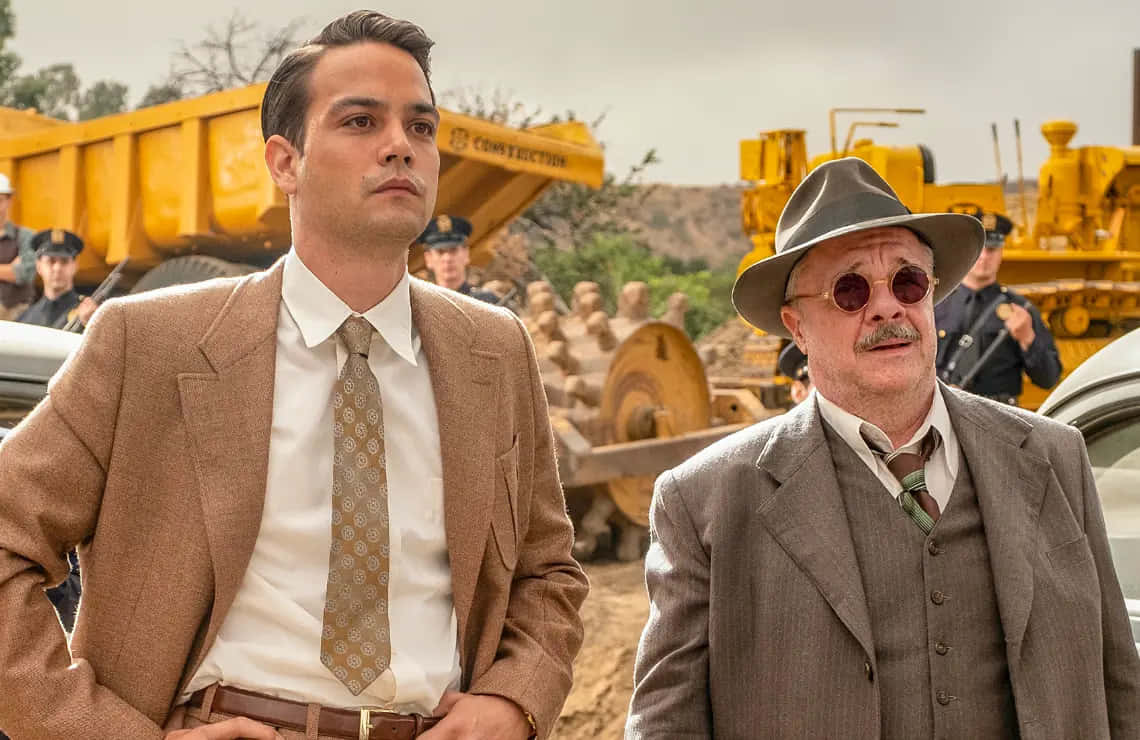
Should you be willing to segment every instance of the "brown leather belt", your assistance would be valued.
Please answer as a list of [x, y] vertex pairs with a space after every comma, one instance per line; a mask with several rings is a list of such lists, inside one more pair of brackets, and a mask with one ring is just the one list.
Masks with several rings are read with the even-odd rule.
[[[412, 740], [436, 725], [442, 718], [422, 716], [417, 714], [406, 715], [365, 708], [358, 710], [339, 709], [322, 707], [319, 712], [318, 731], [319, 735], [355, 740]], [[305, 732], [307, 728], [308, 704], [280, 699], [229, 687], [218, 686], [209, 711], [234, 716], [241, 716], [276, 727]], [[188, 703], [189, 707], [198, 708], [202, 706], [207, 690], [201, 690], [192, 695]]]

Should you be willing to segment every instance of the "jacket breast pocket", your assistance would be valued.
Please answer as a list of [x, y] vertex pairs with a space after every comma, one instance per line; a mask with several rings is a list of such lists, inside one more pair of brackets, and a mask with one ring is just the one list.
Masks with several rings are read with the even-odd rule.
[[1051, 565], [1056, 570], [1064, 570], [1083, 562], [1092, 560], [1092, 555], [1087, 536], [1083, 535], [1077, 539], [1049, 550], [1046, 554]]
[[515, 435], [512, 446], [508, 451], [498, 456], [496, 460], [494, 498], [492, 506], [491, 526], [497, 549], [504, 566], [509, 570], [513, 570], [518, 561], [518, 521], [517, 517], [518, 473], [518, 436]]

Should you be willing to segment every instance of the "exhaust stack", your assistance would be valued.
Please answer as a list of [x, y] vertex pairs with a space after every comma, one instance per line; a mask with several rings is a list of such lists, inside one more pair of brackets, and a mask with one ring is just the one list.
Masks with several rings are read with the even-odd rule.
[[1133, 146], [1140, 146], [1140, 48], [1134, 50], [1134, 59], [1133, 80], [1134, 84], [1133, 95], [1132, 140]]

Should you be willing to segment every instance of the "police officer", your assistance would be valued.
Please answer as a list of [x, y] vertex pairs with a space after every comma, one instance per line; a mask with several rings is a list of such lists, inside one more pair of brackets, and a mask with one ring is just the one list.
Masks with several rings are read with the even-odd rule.
[[945, 382], [1006, 403], [1015, 404], [1022, 390], [1022, 371], [1038, 386], [1047, 389], [1056, 384], [1061, 374], [1061, 364], [1054, 340], [1034, 305], [996, 281], [1005, 239], [1012, 229], [1012, 221], [1000, 215], [980, 212], [975, 214], [982, 222], [986, 232], [985, 246], [973, 267], [957, 288], [934, 309], [939, 338], [937, 360], [939, 377]]
[[60, 229], [51, 229], [38, 232], [32, 239], [36, 269], [43, 283], [44, 295], [18, 317], [19, 322], [61, 329], [76, 315], [85, 326], [97, 307], [95, 302], [76, 293], [74, 289], [74, 279], [76, 271], [76, 257], [84, 247], [83, 241], [74, 233]]
[[15, 195], [9, 179], [6, 175], [0, 173], [0, 320], [15, 320], [35, 298], [35, 279], [34, 252], [31, 246], [32, 231], [9, 221], [10, 208]]
[[499, 304], [499, 297], [493, 293], [475, 288], [467, 282], [466, 273], [470, 255], [467, 239], [472, 232], [472, 224], [466, 219], [441, 214], [429, 222], [419, 241], [424, 245], [424, 258], [426, 265], [433, 275], [436, 284], [489, 303]]
[[778, 358], [778, 369], [780, 373], [792, 380], [790, 394], [794, 404], [798, 404], [807, 398], [813, 387], [808, 372], [807, 357], [794, 342], [789, 342], [781, 351]]

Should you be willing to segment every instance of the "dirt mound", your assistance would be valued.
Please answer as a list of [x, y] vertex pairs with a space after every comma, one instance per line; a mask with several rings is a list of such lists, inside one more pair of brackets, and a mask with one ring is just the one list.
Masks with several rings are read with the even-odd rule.
[[575, 664], [574, 686], [551, 736], [553, 740], [609, 740], [622, 737], [633, 681], [633, 667], [639, 638], [648, 615], [648, 600], [644, 586], [643, 561], [628, 563], [601, 562], [584, 564], [591, 581], [591, 590], [582, 610], [585, 632], [585, 642]]

